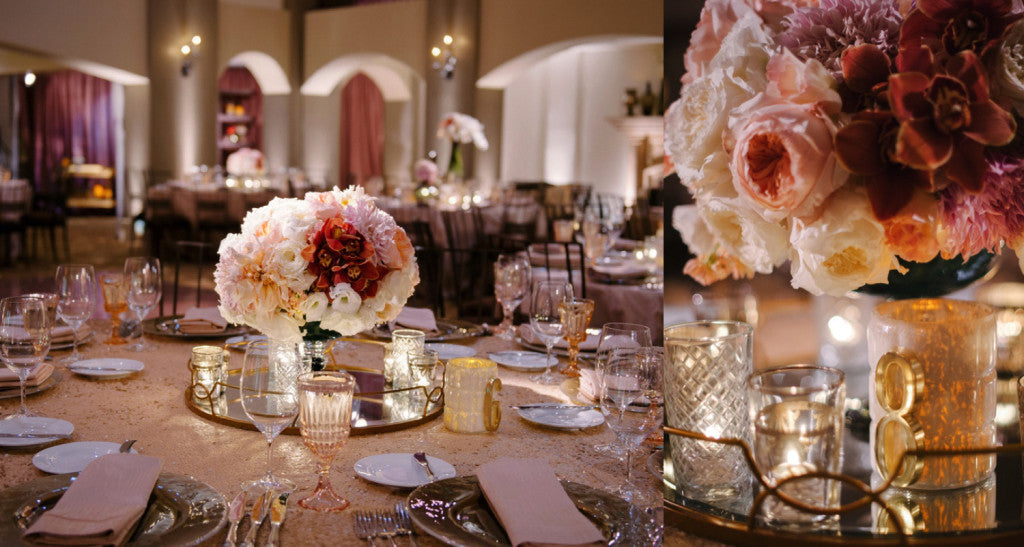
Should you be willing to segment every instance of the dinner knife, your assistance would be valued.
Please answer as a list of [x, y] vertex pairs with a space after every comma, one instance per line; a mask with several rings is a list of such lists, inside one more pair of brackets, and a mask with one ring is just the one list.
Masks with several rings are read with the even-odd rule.
[[597, 405], [584, 405], [562, 404], [538, 403], [533, 404], [513, 405], [509, 407], [516, 410], [523, 409], [535, 409], [540, 408], [558, 410], [577, 410], [581, 411], [588, 410], [593, 410], [597, 409]]
[[244, 515], [245, 503], [247, 495], [247, 491], [243, 490], [229, 503], [227, 517], [229, 524], [228, 533], [224, 545], [226, 547], [235, 547], [237, 542], [237, 530], [239, 523]]
[[285, 518], [287, 507], [287, 501], [290, 493], [286, 491], [282, 493], [272, 500], [270, 511], [271, 532], [266, 547], [277, 547], [279, 544], [279, 529]]
[[271, 497], [274, 495], [272, 489], [261, 493], [257, 500], [253, 505], [250, 514], [250, 527], [242, 543], [242, 547], [254, 547], [258, 529], [267, 515], [270, 505]]
[[10, 438], [15, 439], [19, 438], [24, 439], [41, 439], [45, 438], [58, 439], [64, 439], [72, 437], [70, 433], [65, 434], [63, 433], [49, 433], [40, 432], [36, 433], [0, 433], [0, 438]]

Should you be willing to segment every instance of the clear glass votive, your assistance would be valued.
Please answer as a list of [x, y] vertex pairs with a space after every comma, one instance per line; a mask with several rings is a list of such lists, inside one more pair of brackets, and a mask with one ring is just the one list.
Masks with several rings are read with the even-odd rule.
[[[813, 365], [790, 365], [765, 370], [751, 375], [747, 383], [748, 408], [752, 434], [754, 459], [765, 481], [772, 486], [779, 486], [780, 492], [811, 508], [833, 509], [839, 506], [839, 482], [822, 478], [796, 479], [779, 485], [786, 479], [816, 472], [839, 473], [841, 464], [841, 449], [845, 388], [844, 373], [836, 369]], [[774, 496], [768, 496], [760, 513], [769, 524], [808, 524], [835, 519], [820, 513], [802, 511]]]
[[203, 389], [193, 388], [194, 397], [201, 398], [208, 394], [212, 398], [218, 398], [223, 392], [223, 383], [226, 377], [226, 363], [224, 359], [224, 349], [217, 346], [204, 345], [193, 347], [190, 365], [192, 373], [192, 386], [202, 386]]
[[[665, 329], [664, 400], [665, 424], [714, 438], [735, 438], [750, 442], [745, 383], [752, 370], [752, 343], [753, 327], [746, 323], [734, 321], [700, 321], [671, 326]], [[707, 502], [717, 502], [743, 507], [749, 503], [752, 490], [751, 474], [740, 448], [708, 441], [699, 441], [669, 434], [665, 452], [672, 462], [676, 484], [683, 496]]]
[[875, 471], [881, 477], [895, 476], [894, 485], [902, 488], [919, 489], [961, 488], [983, 481], [994, 473], [995, 455], [940, 457], [907, 457], [900, 461], [905, 451], [916, 449], [937, 449], [944, 450], [992, 446], [996, 444], [996, 318], [991, 307], [975, 302], [945, 299], [914, 299], [882, 303], [876, 308], [868, 328], [868, 352], [872, 369], [873, 387], [869, 398], [871, 419], [870, 440]]
[[390, 352], [386, 351], [384, 367], [385, 382], [390, 382], [396, 388], [408, 387], [409, 378], [408, 356], [412, 354], [422, 352], [425, 346], [425, 332], [412, 329], [396, 329], [392, 334], [392, 341], [390, 345]]
[[435, 379], [436, 366], [438, 362], [438, 352], [430, 349], [424, 349], [418, 352], [408, 355], [409, 371], [409, 386], [422, 386], [426, 388], [428, 394], [433, 390], [436, 384]]

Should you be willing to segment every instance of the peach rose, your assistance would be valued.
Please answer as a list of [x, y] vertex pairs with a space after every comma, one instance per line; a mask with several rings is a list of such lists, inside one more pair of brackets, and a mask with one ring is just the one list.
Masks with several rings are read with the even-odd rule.
[[836, 89], [837, 83], [828, 70], [817, 60], [802, 61], [789, 50], [785, 48], [770, 59], [766, 68], [768, 83], [766, 94], [771, 98], [798, 104], [819, 105], [824, 112], [835, 114], [841, 110], [842, 102]]
[[731, 153], [731, 170], [736, 191], [764, 209], [763, 214], [768, 220], [782, 220], [788, 216], [805, 217], [813, 216], [817, 207], [835, 190], [844, 184], [849, 174], [837, 164], [832, 145], [835, 126], [817, 106], [781, 103], [750, 109], [748, 116], [734, 119], [730, 126], [733, 145]]

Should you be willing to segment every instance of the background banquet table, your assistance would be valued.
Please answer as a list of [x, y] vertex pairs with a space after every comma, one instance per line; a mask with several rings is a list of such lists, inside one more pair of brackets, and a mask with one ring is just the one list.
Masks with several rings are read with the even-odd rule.
[[[477, 466], [500, 457], [539, 457], [547, 460], [560, 477], [601, 489], [612, 489], [625, 478], [622, 464], [592, 453], [593, 445], [614, 441], [614, 435], [604, 426], [578, 431], [558, 431], [536, 427], [518, 417], [507, 405], [545, 401], [567, 401], [571, 399], [560, 386], [540, 386], [529, 381], [530, 374], [499, 367], [503, 416], [497, 433], [476, 435], [458, 434], [445, 429], [440, 418], [406, 430], [351, 438], [334, 462], [331, 478], [337, 491], [352, 502], [351, 508], [339, 514], [322, 514], [299, 508], [296, 502], [315, 486], [314, 458], [298, 436], [282, 435], [274, 443], [274, 472], [296, 482], [300, 489], [290, 500], [287, 520], [281, 530], [283, 545], [358, 544], [351, 521], [354, 510], [393, 508], [394, 504], [404, 500], [410, 491], [371, 484], [355, 475], [352, 465], [363, 457], [381, 453], [421, 451], [454, 464], [458, 475], [473, 475]], [[198, 416], [186, 407], [184, 393], [190, 379], [186, 364], [195, 341], [146, 335], [155, 348], [141, 353], [106, 346], [99, 342], [109, 329], [109, 321], [93, 319], [94, 339], [81, 348], [86, 358], [117, 357], [140, 359], [146, 370], [125, 379], [93, 380], [75, 375], [60, 365], [64, 379], [52, 389], [29, 397], [28, 408], [41, 415], [69, 420], [75, 427], [72, 441], [120, 441], [137, 438], [136, 450], [162, 459], [162, 471], [189, 475], [212, 486], [230, 500], [239, 490], [242, 482], [264, 474], [266, 462], [265, 440], [261, 433], [219, 424]], [[37, 449], [4, 449], [0, 462], [0, 489], [9, 487], [47, 475], [33, 466], [30, 460]], [[369, 368], [382, 368], [382, 346], [354, 342], [334, 352], [337, 362]], [[513, 343], [489, 336], [466, 341], [481, 357], [492, 351], [513, 348]], [[639, 461], [633, 473], [652, 493], [660, 484]], [[8, 414], [17, 410], [18, 398], [0, 400], [0, 412]], [[232, 349], [230, 366], [240, 368], [243, 354]], [[221, 545], [227, 532], [223, 528], [206, 545]], [[420, 545], [440, 545], [431, 537], [420, 533]], [[265, 525], [260, 537], [262, 542], [269, 527]], [[69, 352], [53, 352], [58, 359]]]

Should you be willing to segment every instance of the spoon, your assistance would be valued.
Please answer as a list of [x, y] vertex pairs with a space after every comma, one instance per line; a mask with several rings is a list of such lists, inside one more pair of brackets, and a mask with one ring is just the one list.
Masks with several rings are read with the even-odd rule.
[[133, 439], [131, 440], [127, 440], [121, 444], [118, 450], [119, 453], [126, 453], [130, 452], [131, 448], [137, 441]]
[[421, 452], [418, 452], [413, 454], [414, 459], [422, 466], [423, 466], [428, 476], [430, 482], [434, 482], [436, 479], [435, 475], [430, 467], [427, 459], [425, 453]]

